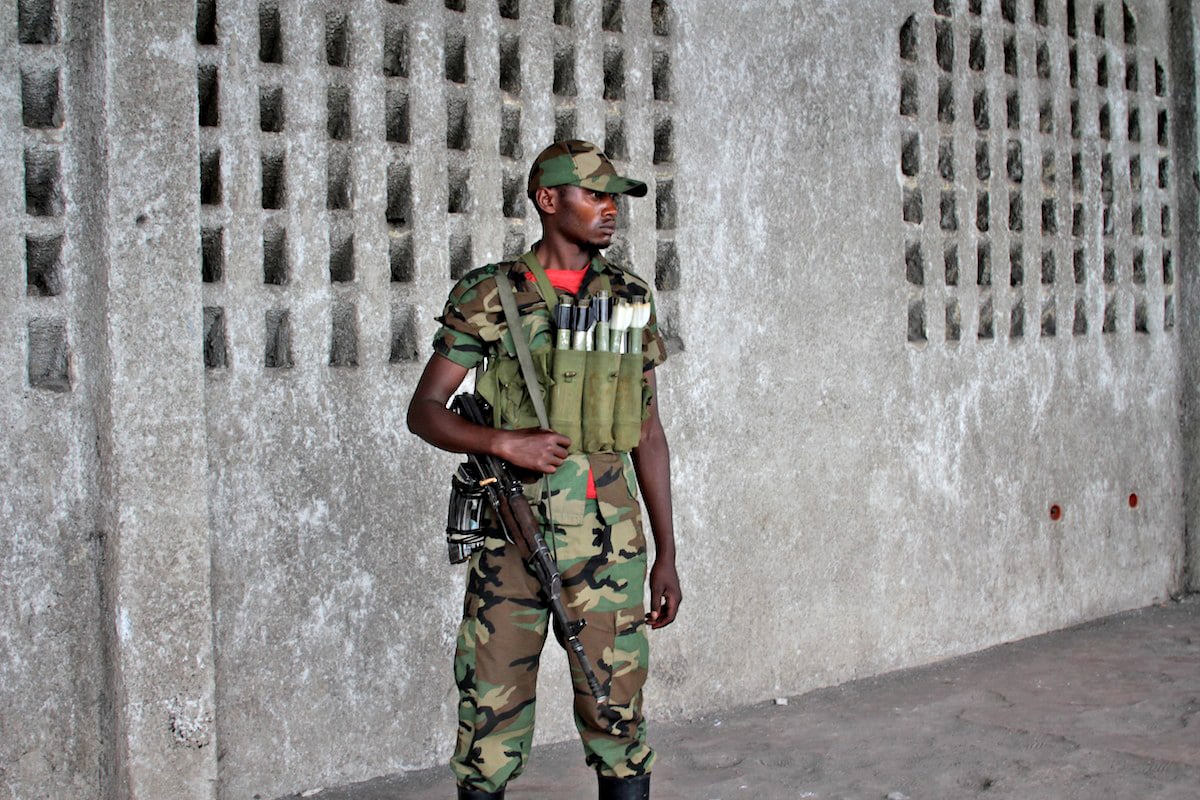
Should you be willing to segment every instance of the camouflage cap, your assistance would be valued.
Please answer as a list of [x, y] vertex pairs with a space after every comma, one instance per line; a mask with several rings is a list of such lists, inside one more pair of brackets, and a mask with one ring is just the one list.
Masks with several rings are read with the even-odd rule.
[[558, 141], [542, 151], [533, 162], [529, 176], [527, 192], [531, 198], [538, 188], [565, 185], [576, 185], [588, 189], [615, 194], [626, 194], [637, 197], [644, 196], [648, 191], [645, 183], [618, 175], [610, 160], [596, 145], [582, 140]]

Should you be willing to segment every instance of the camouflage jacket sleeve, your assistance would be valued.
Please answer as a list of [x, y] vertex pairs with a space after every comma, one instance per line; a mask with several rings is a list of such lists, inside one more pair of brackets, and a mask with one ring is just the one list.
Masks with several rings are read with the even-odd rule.
[[656, 307], [652, 293], [650, 294], [651, 312], [650, 317], [644, 332], [643, 351], [644, 358], [643, 371], [649, 371], [667, 360], [667, 352], [664, 340], [658, 328], [656, 312]]
[[478, 365], [503, 332], [504, 318], [494, 278], [496, 265], [489, 265], [472, 271], [462, 278], [451, 290], [441, 316], [436, 319], [442, 324], [433, 339], [433, 351], [470, 370]]

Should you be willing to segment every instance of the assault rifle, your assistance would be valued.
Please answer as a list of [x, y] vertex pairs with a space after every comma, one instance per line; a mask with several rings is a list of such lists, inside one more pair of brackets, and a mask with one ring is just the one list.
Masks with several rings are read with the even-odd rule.
[[[521, 482], [514, 477], [508, 463], [491, 455], [467, 453], [468, 460], [474, 466], [479, 482], [507, 535], [538, 580], [549, 606], [555, 630], [561, 637], [563, 645], [574, 657], [598, 705], [604, 706], [609, 698], [598, 680], [578, 636], [586, 623], [582, 620], [571, 620], [561, 598], [562, 583], [556, 562], [549, 552], [543, 534], [524, 495]], [[481, 426], [489, 426], [480, 402], [471, 393], [459, 393], [452, 402], [450, 408], [468, 421]]]

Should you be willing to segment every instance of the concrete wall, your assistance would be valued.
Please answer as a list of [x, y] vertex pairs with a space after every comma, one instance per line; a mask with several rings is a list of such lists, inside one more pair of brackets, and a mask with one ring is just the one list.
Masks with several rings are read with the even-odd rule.
[[[1186, 524], [1186, 551], [1185, 580], [1190, 591], [1200, 590], [1200, 507], [1200, 474], [1195, 467], [1200, 461], [1200, 355], [1196, 349], [1200, 344], [1200, 287], [1195, 270], [1185, 270], [1180, 274], [1181, 342], [1181, 379], [1184, 411], [1182, 424], [1185, 466], [1184, 509]], [[1181, 220], [1195, 221], [1200, 203], [1200, 173], [1197, 161], [1197, 138], [1196, 113], [1197, 101], [1195, 45], [1197, 38], [1196, 4], [1181, 0], [1170, 5], [1171, 22], [1170, 29], [1172, 71], [1175, 75], [1172, 97], [1177, 122], [1175, 172]], [[1184, 224], [1180, 231], [1180, 251], [1184, 264], [1195, 264], [1200, 256], [1200, 232], [1194, 224]]]
[[[0, 797], [268, 797], [443, 762], [453, 742], [455, 698], [449, 668], [464, 576], [446, 564], [441, 540], [447, 477], [456, 461], [407, 435], [402, 418], [452, 275], [525, 248], [538, 234], [521, 188], [529, 159], [556, 135], [592, 138], [652, 185], [650, 198], [626, 202], [615, 256], [655, 283], [672, 353], [658, 380], [672, 451], [684, 607], [677, 625], [654, 634], [650, 716], [681, 717], [929, 661], [1167, 598], [1184, 587], [1186, 509], [1193, 505], [1195, 346], [1195, 15], [1189, 3], [1128, 3], [1131, 31], [1120, 2], [1077, 2], [1074, 31], [1061, 4], [995, 2], [616, 2], [407, 0], [109, 3], [24, 1], [0, 10], [4, 317], [4, 542], [4, 622], [0, 639]], [[562, 653], [546, 657], [538, 741], [573, 736]]]

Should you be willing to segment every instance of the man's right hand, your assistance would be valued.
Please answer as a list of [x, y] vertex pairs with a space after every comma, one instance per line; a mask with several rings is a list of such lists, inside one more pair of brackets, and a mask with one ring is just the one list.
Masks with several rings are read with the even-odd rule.
[[496, 440], [494, 446], [494, 454], [517, 467], [543, 473], [554, 473], [567, 457], [571, 439], [553, 431], [536, 428], [516, 430], [496, 431]]

